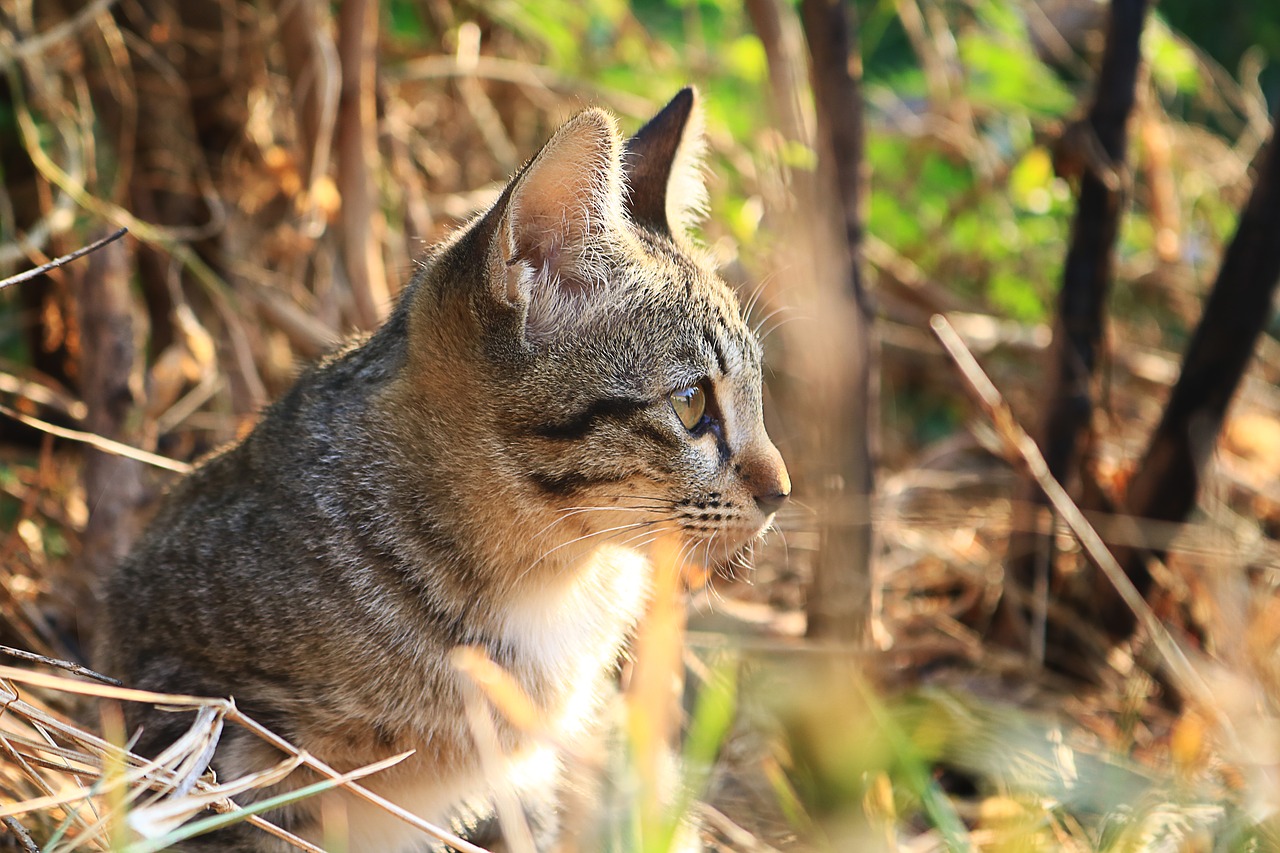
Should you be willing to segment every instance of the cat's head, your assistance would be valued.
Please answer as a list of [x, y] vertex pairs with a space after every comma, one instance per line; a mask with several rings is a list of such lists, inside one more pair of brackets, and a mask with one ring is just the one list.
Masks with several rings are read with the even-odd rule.
[[506, 188], [498, 202], [436, 259], [423, 283], [431, 310], [419, 311], [410, 337], [426, 370], [453, 363], [446, 393], [465, 393], [472, 434], [501, 464], [500, 478], [517, 484], [524, 504], [547, 509], [558, 522], [543, 535], [549, 548], [569, 539], [639, 543], [661, 530], [679, 531], [694, 556], [716, 562], [729, 558], [764, 530], [792, 488], [785, 466], [763, 425], [761, 402], [761, 348], [736, 299], [686, 233], [705, 196], [698, 159], [702, 142], [694, 91], [687, 88], [631, 139], [623, 141], [610, 114], [590, 109], [567, 122]]

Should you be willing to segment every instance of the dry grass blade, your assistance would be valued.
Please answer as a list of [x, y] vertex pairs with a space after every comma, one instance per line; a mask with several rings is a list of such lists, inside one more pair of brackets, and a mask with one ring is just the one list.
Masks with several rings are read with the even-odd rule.
[[190, 464], [169, 458], [87, 432], [61, 427], [21, 413], [6, 406], [0, 405], [0, 413], [31, 427], [54, 436], [87, 444], [101, 451], [131, 459], [160, 468], [182, 474], [189, 473], [193, 468]]
[[485, 702], [479, 689], [473, 682], [465, 691], [466, 716], [483, 771], [487, 777], [502, 780], [493, 790], [493, 798], [499, 823], [502, 829], [503, 838], [513, 853], [536, 853], [536, 846], [518, 794], [503, 771], [505, 761], [491, 707]]
[[453, 651], [452, 661], [454, 668], [469, 678], [511, 725], [526, 733], [539, 734], [548, 728], [542, 714], [512, 675], [492, 660], [481, 646], [460, 646]]
[[167, 694], [102, 684], [91, 684], [64, 677], [20, 669], [0, 664], [0, 680], [14, 681], [44, 688], [81, 695], [125, 701], [142, 702], [174, 707], [197, 708], [207, 706], [223, 707], [229, 711], [234, 706], [229, 700], [178, 694]]
[[[120, 788], [139, 785], [159, 773], [164, 774], [172, 786], [165, 793], [181, 797], [193, 788], [199, 775], [204, 772], [220, 734], [224, 710], [207, 706], [201, 709], [186, 734], [153, 760], [143, 761], [105, 742], [101, 742], [102, 755], [117, 760], [133, 759], [136, 765], [114, 778], [98, 781], [91, 789], [79, 788], [26, 800], [0, 807], [0, 818], [58, 807], [110, 793]], [[26, 721], [43, 730], [38, 709], [21, 702], [11, 702], [8, 709], [21, 713]], [[83, 754], [75, 759], [87, 768], [102, 770], [103, 758]], [[146, 793], [146, 787], [138, 787], [127, 799], [131, 801]], [[14, 747], [16, 739], [7, 739], [7, 746]]]
[[683, 687], [683, 656], [686, 628], [682, 594], [685, 572], [690, 561], [678, 536], [664, 533], [649, 546], [653, 569], [653, 593], [635, 639], [635, 663], [627, 690], [627, 726], [639, 787], [639, 814], [640, 830], [647, 844], [663, 850], [661, 840], [670, 841], [669, 792], [663, 758], [677, 741], [680, 724], [679, 690]]
[[[0, 666], [0, 748], [12, 759], [11, 766], [0, 765], [0, 820], [22, 827], [14, 819], [21, 815], [50, 839], [44, 849], [54, 851], [77, 849], [116, 849], [123, 841], [122, 826], [142, 840], [125, 849], [154, 849], [174, 843], [181, 836], [208, 831], [230, 822], [246, 821], [302, 850], [319, 851], [318, 847], [270, 823], [255, 813], [275, 807], [282, 798], [299, 798], [346, 785], [404, 760], [407, 752], [345, 774], [326, 772], [327, 780], [241, 808], [231, 797], [277, 784], [299, 766], [319, 764], [298, 748], [281, 746], [287, 757], [273, 768], [218, 784], [205, 774], [226, 720], [244, 724], [259, 734], [266, 730], [239, 715], [231, 701], [142, 691]], [[196, 712], [186, 733], [152, 760], [144, 758], [45, 709], [21, 699], [11, 685], [13, 681], [41, 689], [98, 698], [153, 703]], [[219, 814], [186, 825], [186, 821], [208, 809]]]
[[110, 848], [127, 810], [146, 797], [151, 802], [184, 800], [193, 788], [207, 789], [208, 783], [202, 779], [229, 703], [205, 700], [186, 735], [156, 759], [148, 761], [67, 720], [51, 710], [20, 698], [12, 682], [23, 682], [50, 691], [73, 686], [75, 693], [132, 693], [111, 685], [89, 684], [66, 678], [3, 667], [4, 714], [0, 715], [0, 745], [10, 760], [0, 772], [0, 819], [10, 821], [22, 816], [23, 825], [37, 831], [48, 851]]
[[[460, 853], [491, 853], [426, 820], [364, 787], [352, 781], [342, 781], [341, 785], [344, 789], [427, 834], [450, 845]], [[228, 719], [240, 724], [264, 740], [286, 753], [300, 757], [306, 766], [331, 779], [343, 779], [343, 775], [325, 763], [307, 754], [250, 718], [233, 709], [228, 715]]]
[[221, 809], [222, 815], [201, 819], [193, 824], [182, 826], [186, 821], [206, 808], [229, 802], [229, 796], [245, 791], [269, 787], [281, 781], [305, 761], [305, 753], [289, 757], [275, 766], [219, 786], [209, 786], [198, 795], [169, 801], [157, 807], [130, 813], [129, 824], [147, 840], [127, 849], [136, 853], [161, 849], [183, 838], [205, 833], [233, 823], [244, 817], [252, 816], [323, 792], [389, 768], [409, 757], [413, 753], [402, 753], [335, 777], [262, 800], [242, 808]]

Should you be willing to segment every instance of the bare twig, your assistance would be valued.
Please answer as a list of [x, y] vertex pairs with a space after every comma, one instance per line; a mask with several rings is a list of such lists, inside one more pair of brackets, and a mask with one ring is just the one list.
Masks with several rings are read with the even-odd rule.
[[27, 853], [40, 853], [40, 849], [28, 831], [14, 817], [7, 817], [3, 819], [3, 823], [15, 837]]
[[253, 406], [265, 405], [267, 393], [254, 364], [233, 293], [221, 276], [203, 260], [199, 254], [180, 238], [192, 236], [187, 229], [162, 227], [140, 219], [118, 205], [106, 201], [89, 192], [78, 169], [68, 172], [55, 163], [41, 147], [38, 126], [21, 93], [22, 84], [12, 66], [7, 69], [17, 118], [25, 149], [44, 178], [71, 196], [80, 206], [112, 223], [123, 223], [142, 242], [164, 250], [185, 267], [206, 290], [225, 322], [237, 365], [246, 384]]
[[806, 111], [804, 94], [804, 72], [802, 51], [798, 46], [802, 38], [795, 15], [789, 10], [784, 11], [780, 0], [746, 0], [744, 5], [766, 54], [769, 74], [771, 101], [775, 118], [785, 139], [813, 144], [813, 110]]
[[74, 674], [97, 680], [103, 683], [120, 686], [121, 682], [108, 676], [101, 674], [74, 662], [47, 657], [28, 651], [0, 645], [0, 653], [23, 660], [65, 670]]
[[474, 65], [464, 66], [456, 55], [429, 56], [411, 60], [387, 69], [386, 78], [392, 82], [465, 77], [469, 76], [574, 95], [610, 105], [613, 109], [632, 117], [647, 117], [654, 111], [654, 100], [638, 97], [618, 90], [608, 89], [558, 73], [544, 66], [508, 59], [481, 55], [474, 58]]
[[341, 88], [336, 131], [339, 187], [342, 199], [342, 249], [353, 298], [357, 325], [366, 329], [376, 328], [386, 316], [391, 302], [382, 250], [384, 224], [380, 209], [373, 196], [378, 143], [376, 96], [377, 72], [378, 4], [369, 0], [348, 0], [342, 4], [338, 23]]
[[[455, 80], [464, 105], [497, 163], [503, 172], [510, 172], [519, 166], [519, 155], [507, 132], [495, 107], [474, 75], [464, 73]], [[467, 22], [459, 27], [457, 35], [457, 59], [460, 69], [465, 71], [476, 67], [480, 54], [481, 29], [474, 22]]]
[[21, 283], [63, 266], [72, 261], [98, 250], [121, 237], [128, 232], [128, 228], [121, 228], [111, 234], [90, 244], [35, 268], [9, 277], [0, 281], [0, 290], [13, 285]]
[[74, 35], [100, 15], [108, 11], [117, 0], [91, 0], [91, 2], [80, 10], [72, 17], [39, 34], [26, 37], [15, 43], [9, 38], [0, 39], [0, 60], [17, 59], [25, 59], [39, 54], [58, 42]]
[[307, 144], [303, 147], [304, 169], [307, 174], [307, 217], [302, 230], [312, 237], [319, 236], [325, 226], [324, 218], [315, 202], [312, 191], [317, 188], [328, 171], [342, 85], [339, 55], [326, 23], [318, 15], [320, 4], [312, 0], [295, 0], [280, 3], [279, 38], [291, 84], [299, 134]]
[[1059, 482], [1051, 474], [1044, 456], [1035, 442], [1020, 425], [999, 392], [968, 349], [959, 335], [943, 315], [934, 315], [930, 324], [935, 334], [953, 360], [971, 392], [1012, 454], [1024, 463], [1029, 474], [1088, 553], [1115, 587], [1117, 593], [1147, 632], [1160, 652], [1169, 671], [1184, 694], [1193, 696], [1207, 707], [1212, 706], [1212, 696], [1208, 686], [1193, 668], [1182, 649], [1126, 575], [1095, 529]]
[[[87, 411], [83, 426], [93, 434], [131, 446], [141, 440], [140, 412], [143, 393], [141, 360], [136, 333], [136, 309], [129, 282], [135, 266], [127, 245], [119, 243], [92, 257], [82, 275], [70, 275], [81, 341], [78, 350], [79, 381]], [[142, 465], [136, 460], [116, 454], [89, 450], [84, 453], [81, 478], [90, 506], [89, 517], [82, 535], [79, 559], [86, 582], [77, 585], [75, 623], [80, 638], [92, 638], [98, 603], [91, 580], [101, 576], [126, 555], [141, 528], [140, 508], [148, 501]]]

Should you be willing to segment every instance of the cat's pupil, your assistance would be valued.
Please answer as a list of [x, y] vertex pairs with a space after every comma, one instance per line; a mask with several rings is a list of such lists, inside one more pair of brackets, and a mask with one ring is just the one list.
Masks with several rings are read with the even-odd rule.
[[693, 430], [702, 422], [706, 409], [706, 395], [702, 388], [697, 386], [693, 386], [676, 391], [669, 396], [673, 408], [681, 422], [687, 429]]

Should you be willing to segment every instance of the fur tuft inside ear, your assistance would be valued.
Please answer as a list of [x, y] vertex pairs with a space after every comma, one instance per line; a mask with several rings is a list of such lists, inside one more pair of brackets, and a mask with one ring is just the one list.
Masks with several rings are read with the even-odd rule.
[[492, 279], [500, 285], [498, 295], [512, 305], [524, 304], [527, 308], [527, 330], [532, 335], [547, 334], [571, 316], [575, 297], [599, 286], [606, 278], [599, 250], [600, 237], [623, 231], [621, 139], [612, 115], [594, 108], [571, 118], [524, 168], [508, 187], [499, 233], [493, 249], [502, 255], [492, 257]]
[[625, 144], [624, 167], [627, 187], [626, 208], [633, 221], [674, 236], [684, 236], [707, 212], [707, 196], [702, 166], [705, 153], [704, 119], [695, 88], [686, 87]]

